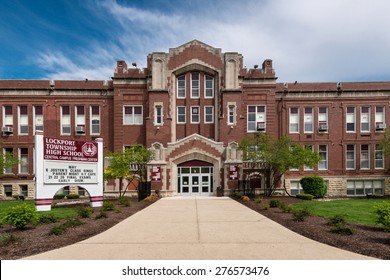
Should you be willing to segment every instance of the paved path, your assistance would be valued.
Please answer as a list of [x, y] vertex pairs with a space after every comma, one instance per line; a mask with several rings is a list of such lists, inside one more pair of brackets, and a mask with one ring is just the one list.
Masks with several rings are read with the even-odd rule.
[[227, 197], [212, 197], [208, 198], [194, 197], [188, 198], [175, 197], [162, 199], [118, 224], [105, 232], [83, 241], [69, 246], [26, 258], [29, 259], [82, 260], [134, 260], [138, 259], [179, 260], [205, 259], [212, 260], [227, 259], [240, 260], [246, 259], [253, 260], [257, 259], [274, 260], [305, 259], [309, 260], [334, 259], [369, 259], [371, 258], [319, 243], [297, 234], [287, 229], [258, 213]]

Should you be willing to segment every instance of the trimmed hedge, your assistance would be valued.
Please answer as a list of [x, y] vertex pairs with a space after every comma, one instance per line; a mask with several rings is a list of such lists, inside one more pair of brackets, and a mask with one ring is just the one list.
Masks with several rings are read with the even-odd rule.
[[297, 194], [296, 197], [297, 198], [305, 200], [311, 200], [315, 197], [313, 195], [304, 193], [305, 194]]
[[327, 186], [325, 182], [322, 177], [316, 176], [309, 176], [307, 177], [303, 177], [300, 181], [303, 191], [304, 189], [305, 194], [310, 194], [317, 198], [323, 198], [327, 191]]

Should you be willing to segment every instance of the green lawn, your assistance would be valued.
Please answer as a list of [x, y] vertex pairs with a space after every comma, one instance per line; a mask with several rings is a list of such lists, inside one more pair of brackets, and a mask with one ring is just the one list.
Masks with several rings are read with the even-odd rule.
[[[50, 213], [52, 214], [59, 219], [72, 218], [77, 216], [77, 210], [74, 208], [54, 208], [52, 207], [51, 211], [41, 211], [37, 213], [40, 215], [44, 215]], [[33, 199], [28, 201], [0, 201], [0, 221], [1, 221], [7, 211], [13, 207], [24, 203], [33, 206], [31, 207], [35, 207]]]
[[390, 199], [369, 199], [369, 200], [361, 198], [362, 199], [351, 199], [328, 201], [307, 201], [299, 203], [293, 205], [293, 209], [301, 209], [305, 207], [308, 207], [312, 214], [318, 216], [326, 218], [330, 218], [337, 214], [344, 214], [348, 223], [357, 224], [376, 225], [375, 221], [376, 215], [374, 212], [374, 205], [385, 201], [390, 204]]

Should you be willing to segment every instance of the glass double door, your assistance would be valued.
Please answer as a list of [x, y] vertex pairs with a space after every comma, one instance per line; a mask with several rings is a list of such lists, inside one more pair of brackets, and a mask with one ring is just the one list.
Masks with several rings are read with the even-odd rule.
[[178, 181], [179, 185], [178, 188], [178, 192], [182, 195], [199, 195], [208, 196], [213, 195], [213, 180], [212, 167], [179, 167], [179, 174]]

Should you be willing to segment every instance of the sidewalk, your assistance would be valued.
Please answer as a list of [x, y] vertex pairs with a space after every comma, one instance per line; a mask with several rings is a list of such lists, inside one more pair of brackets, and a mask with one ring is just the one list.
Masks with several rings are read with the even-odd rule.
[[227, 197], [210, 197], [206, 198], [198, 197], [174, 197], [163, 198], [108, 230], [91, 238], [69, 246], [26, 258], [26, 259], [61, 260], [133, 260], [140, 259], [173, 260], [214, 259], [253, 260], [257, 259], [274, 260], [295, 260], [368, 259], [372, 258], [346, 251], [308, 239], [289, 230]]

